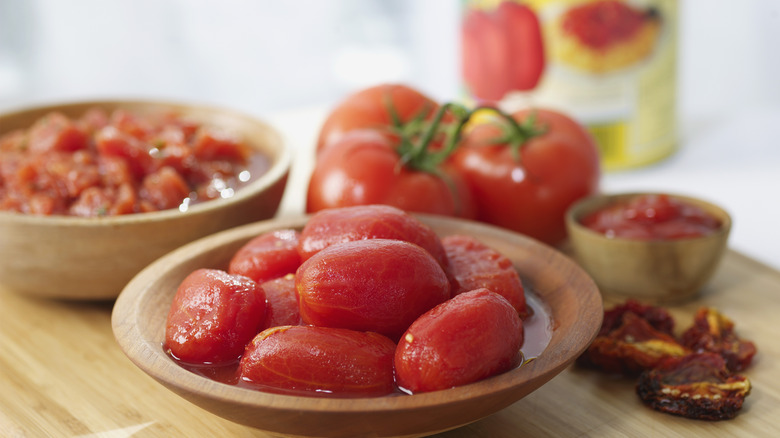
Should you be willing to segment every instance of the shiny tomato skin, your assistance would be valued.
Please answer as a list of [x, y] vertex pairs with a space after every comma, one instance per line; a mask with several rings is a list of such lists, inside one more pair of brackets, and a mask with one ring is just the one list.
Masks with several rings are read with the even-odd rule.
[[471, 192], [460, 174], [447, 167], [441, 169], [442, 175], [412, 169], [401, 162], [400, 156], [396, 150], [397, 138], [375, 131], [350, 131], [318, 157], [308, 185], [306, 210], [310, 213], [325, 209], [358, 205], [381, 204], [391, 205], [407, 211], [470, 218], [476, 215]]
[[246, 277], [231, 275], [224, 271], [213, 269], [198, 269], [186, 277], [179, 286], [173, 299], [166, 323], [165, 348], [177, 359], [186, 363], [219, 365], [237, 360], [243, 352], [245, 345], [260, 331], [265, 319], [265, 298], [264, 293], [257, 283]]
[[248, 277], [259, 283], [271, 280], [295, 272], [301, 262], [298, 248], [300, 233], [292, 229], [287, 229], [268, 232], [255, 237], [241, 247], [231, 258], [228, 269], [229, 273]]
[[394, 392], [393, 359], [396, 344], [384, 336], [374, 333], [335, 328], [304, 326], [284, 326], [264, 330], [249, 343], [239, 365], [239, 375], [241, 380], [252, 385], [258, 385], [261, 389], [312, 395], [335, 396], [345, 395], [354, 396], [381, 396]]
[[454, 166], [464, 177], [472, 190], [477, 206], [479, 220], [519, 232], [551, 245], [560, 244], [566, 237], [564, 217], [567, 209], [576, 201], [598, 191], [601, 173], [597, 145], [588, 132], [576, 121], [564, 114], [544, 109], [518, 111], [511, 116], [521, 123], [531, 116], [536, 118], [536, 126], [545, 130], [542, 134], [529, 140], [520, 150], [520, 160], [516, 160], [510, 148], [503, 144], [490, 144], [502, 133], [492, 121], [478, 123], [466, 135], [460, 148], [455, 153], [452, 158]]
[[429, 116], [436, 112], [439, 105], [433, 100], [419, 91], [407, 85], [395, 84], [382, 84], [360, 90], [348, 96], [331, 111], [325, 120], [318, 136], [317, 145], [318, 153], [340, 140], [347, 132], [367, 129], [387, 132], [392, 126], [393, 121], [387, 104], [391, 105], [401, 121], [405, 123], [422, 114]]
[[326, 209], [312, 215], [301, 232], [298, 249], [299, 253], [304, 261], [323, 249], [333, 244], [351, 241], [379, 238], [401, 240], [416, 244], [428, 251], [446, 271], [448, 264], [446, 254], [439, 237], [432, 228], [422, 222], [411, 214], [398, 208], [386, 205], [364, 205], [360, 206]]
[[261, 283], [260, 285], [264, 292], [266, 297], [266, 315], [264, 329], [274, 327], [288, 325], [301, 325], [301, 319], [298, 304], [297, 293], [295, 287], [295, 275], [291, 273], [281, 277]]
[[523, 316], [527, 314], [527, 309], [523, 284], [517, 271], [509, 258], [475, 238], [467, 235], [450, 235], [442, 238], [442, 244], [446, 251], [450, 266], [450, 274], [453, 280], [453, 296], [476, 289], [485, 288], [502, 296], [515, 308], [519, 315]]
[[509, 302], [498, 294], [483, 288], [458, 295], [426, 313], [413, 323], [400, 339], [394, 358], [397, 383], [402, 389], [414, 393], [440, 390], [475, 382], [506, 371], [519, 365], [520, 357], [519, 351], [524, 339], [524, 331], [521, 319]]
[[405, 241], [385, 239], [369, 239], [331, 245], [317, 253], [303, 263], [296, 273], [296, 284], [302, 321], [307, 324], [318, 326], [344, 328], [361, 331], [374, 331], [396, 340], [417, 317], [450, 297], [450, 286], [448, 277], [433, 257], [421, 247]]

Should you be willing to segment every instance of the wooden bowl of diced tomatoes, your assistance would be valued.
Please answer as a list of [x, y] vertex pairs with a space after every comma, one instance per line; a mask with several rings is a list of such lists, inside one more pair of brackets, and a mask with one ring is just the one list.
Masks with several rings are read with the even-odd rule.
[[259, 119], [227, 109], [191, 104], [147, 101], [113, 100], [64, 103], [24, 109], [0, 115], [0, 288], [19, 293], [51, 298], [86, 300], [114, 299], [133, 276], [154, 260], [177, 247], [218, 231], [275, 216], [285, 187], [292, 155], [277, 131]]
[[135, 277], [117, 298], [112, 315], [113, 331], [121, 349], [140, 369], [188, 401], [219, 416], [279, 436], [425, 436], [471, 423], [511, 405], [559, 374], [589, 345], [600, 327], [603, 314], [601, 298], [593, 281], [568, 257], [525, 236], [493, 226], [458, 219], [406, 213], [392, 207], [375, 205], [322, 210], [312, 216], [259, 222], [212, 235], [185, 246], [159, 259]]

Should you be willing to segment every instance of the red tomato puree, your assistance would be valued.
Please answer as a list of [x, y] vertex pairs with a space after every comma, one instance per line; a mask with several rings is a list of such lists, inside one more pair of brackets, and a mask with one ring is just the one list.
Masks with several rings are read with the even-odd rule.
[[89, 217], [132, 214], [177, 208], [185, 212], [191, 204], [213, 199], [230, 197], [238, 189], [267, 171], [269, 163], [267, 157], [254, 151], [236, 136], [207, 125], [188, 120], [177, 114], [142, 115], [119, 109], [110, 113], [94, 107], [77, 119], [72, 119], [60, 113], [51, 113], [34, 122], [28, 129], [13, 131], [0, 136], [0, 210], [40, 215], [65, 215]]
[[720, 220], [697, 206], [669, 196], [662, 195], [640, 195], [623, 202], [608, 206], [584, 217], [581, 222], [584, 226], [610, 237], [616, 237], [643, 240], [667, 240], [705, 236], [713, 233], [722, 226]]

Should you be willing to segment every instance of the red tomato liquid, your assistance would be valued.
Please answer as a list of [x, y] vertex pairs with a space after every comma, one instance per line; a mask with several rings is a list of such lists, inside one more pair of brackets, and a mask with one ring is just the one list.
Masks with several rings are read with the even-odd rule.
[[[529, 309], [529, 316], [523, 320], [523, 324], [525, 336], [521, 351], [524, 363], [541, 355], [552, 339], [553, 325], [550, 309], [533, 291], [531, 287], [526, 286], [525, 290], [527, 305]], [[242, 381], [238, 377], [238, 362], [220, 366], [198, 365], [189, 364], [179, 361], [168, 353], [170, 357], [185, 369], [203, 377], [222, 383], [265, 392], [301, 396], [350, 397], [342, 395], [324, 392], [316, 393], [301, 391], [287, 391], [277, 388], [267, 387]], [[396, 391], [393, 395], [408, 395], [396, 387]]]
[[581, 223], [588, 228], [612, 238], [622, 238], [640, 240], [669, 240], [700, 237], [708, 235], [713, 233], [722, 227], [721, 220], [697, 206], [667, 195], [640, 195], [623, 202], [611, 205], [590, 214], [581, 219]]

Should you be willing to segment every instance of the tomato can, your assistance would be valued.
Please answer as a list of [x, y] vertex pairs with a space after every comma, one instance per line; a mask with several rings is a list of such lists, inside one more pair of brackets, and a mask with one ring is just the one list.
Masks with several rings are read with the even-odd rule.
[[509, 112], [528, 107], [541, 107], [563, 111], [578, 120], [587, 127], [599, 144], [603, 167], [607, 170], [625, 169], [653, 163], [673, 153], [677, 146], [676, 88], [678, 13], [676, 0], [465, 0], [461, 30], [462, 67], [464, 94], [471, 104], [494, 104]]

